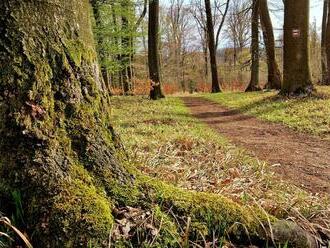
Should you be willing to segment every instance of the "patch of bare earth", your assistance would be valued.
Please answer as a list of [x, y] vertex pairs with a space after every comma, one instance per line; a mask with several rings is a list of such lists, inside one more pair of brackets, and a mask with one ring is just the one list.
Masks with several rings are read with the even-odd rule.
[[244, 148], [252, 155], [271, 164], [275, 172], [283, 179], [288, 180], [297, 186], [305, 189], [313, 193], [326, 193], [330, 194], [330, 141], [324, 140], [318, 137], [306, 134], [296, 132], [283, 125], [263, 121], [251, 116], [245, 115], [234, 110], [230, 110], [217, 104], [203, 98], [195, 97], [184, 97], [182, 98], [186, 105], [190, 109], [193, 116], [207, 124], [236, 145]]

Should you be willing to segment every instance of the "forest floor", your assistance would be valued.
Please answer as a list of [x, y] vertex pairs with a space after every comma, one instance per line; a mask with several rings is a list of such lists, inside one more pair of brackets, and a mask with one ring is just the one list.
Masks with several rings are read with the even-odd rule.
[[[316, 233], [321, 231], [330, 237], [330, 196], [327, 192], [326, 171], [320, 175], [319, 186], [310, 188], [310, 182], [301, 182], [298, 177], [288, 180], [276, 172], [290, 165], [279, 166], [280, 161], [275, 163], [267, 159], [268, 151], [263, 152], [264, 157], [252, 152], [260, 148], [246, 146], [242, 143], [237, 143], [215, 126], [223, 124], [235, 130], [237, 138], [243, 131], [238, 123], [251, 120], [255, 123], [248, 128], [254, 131], [261, 131], [244, 137], [246, 142], [254, 142], [258, 145], [255, 139], [278, 135], [279, 142], [288, 135], [293, 139], [295, 135], [299, 135], [299, 146], [305, 146], [307, 153], [311, 150], [317, 152], [316, 157], [320, 156], [319, 161], [329, 165], [327, 154], [330, 148], [325, 138], [319, 138], [306, 134], [300, 134], [282, 125], [270, 123], [226, 109], [218, 104], [197, 97], [189, 98], [168, 97], [159, 101], [151, 101], [146, 97], [112, 97], [114, 127], [120, 135], [128, 156], [128, 162], [137, 166], [142, 172], [186, 189], [221, 194], [243, 205], [257, 207], [279, 218], [290, 219]], [[302, 173], [314, 178], [316, 169], [325, 169], [327, 165], [311, 163], [315, 154], [311, 153], [308, 162], [315, 166], [310, 171], [302, 169]], [[283, 159], [285, 154], [294, 152], [282, 151], [274, 147], [272, 148], [279, 153], [271, 153], [278, 158]], [[298, 154], [290, 155], [297, 164], [300, 160]], [[264, 132], [259, 130], [259, 125], [270, 125]], [[212, 120], [221, 122], [211, 124]], [[221, 111], [226, 113], [221, 117]], [[273, 142], [278, 142], [273, 136]], [[202, 97], [210, 97], [209, 94]], [[282, 129], [274, 129], [275, 126]], [[268, 145], [269, 151], [273, 152]]]
[[258, 119], [250, 115], [244, 114], [239, 111], [227, 108], [222, 106], [217, 103], [198, 97], [184, 97], [183, 100], [192, 113], [194, 117], [204, 122], [227, 138], [236, 145], [245, 148], [249, 154], [269, 163], [275, 172], [276, 172], [284, 179], [288, 180], [297, 186], [308, 190], [313, 193], [326, 192], [330, 194], [330, 141], [322, 139], [317, 136], [295, 131], [281, 124], [273, 123]]

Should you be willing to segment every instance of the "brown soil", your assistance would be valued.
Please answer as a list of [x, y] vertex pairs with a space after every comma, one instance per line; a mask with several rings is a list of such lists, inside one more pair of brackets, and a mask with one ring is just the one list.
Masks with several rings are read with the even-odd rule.
[[206, 123], [227, 138], [236, 145], [245, 148], [252, 155], [262, 160], [269, 162], [282, 179], [290, 180], [295, 185], [308, 190], [313, 193], [318, 193], [325, 192], [330, 194], [330, 142], [315, 136], [296, 132], [280, 124], [276, 124], [257, 119], [251, 116], [245, 115], [234, 110], [230, 110], [217, 104], [202, 98], [196, 97], [185, 97], [182, 98], [191, 111], [193, 116]]

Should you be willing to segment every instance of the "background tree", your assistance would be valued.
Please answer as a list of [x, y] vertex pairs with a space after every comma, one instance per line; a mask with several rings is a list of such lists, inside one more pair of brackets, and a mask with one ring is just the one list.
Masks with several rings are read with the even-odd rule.
[[330, 63], [330, 4], [328, 1], [328, 9], [327, 13], [328, 15], [327, 20], [326, 33], [325, 37], [326, 43], [326, 49], [327, 65], [327, 73], [326, 84], [330, 84], [330, 71], [329, 67]]
[[[108, 69], [107, 69], [105, 61], [106, 61], [107, 55], [106, 51], [103, 48], [105, 42], [105, 38], [104, 35], [101, 35], [100, 32], [96, 32], [97, 48], [99, 58], [100, 62], [103, 79], [107, 85], [108, 90], [111, 95], [111, 89], [109, 79]], [[100, 7], [102, 3], [98, 0], [91, 0], [92, 7], [95, 20], [95, 29], [97, 28], [101, 29], [102, 27], [102, 16], [101, 12]]]
[[255, 91], [259, 89], [259, 0], [253, 0], [252, 5], [251, 26], [251, 35], [252, 33], [251, 42], [251, 77], [249, 85], [247, 89], [247, 91]]
[[220, 42], [220, 35], [226, 19], [230, 5], [231, 1], [229, 0], [224, 1], [223, 3], [219, 0], [215, 0], [214, 3], [214, 13], [213, 15], [215, 31], [216, 31], [215, 42], [216, 51], [218, 50]]
[[123, 86], [123, 92], [125, 96], [131, 94], [132, 86], [132, 62], [131, 60], [133, 56], [134, 52], [134, 47], [133, 43], [134, 41], [133, 32], [137, 31], [133, 29], [136, 27], [133, 23], [135, 17], [134, 12], [133, 3], [129, 0], [121, 0], [120, 4], [121, 10], [121, 43], [122, 51], [120, 59], [121, 65], [121, 79]]
[[163, 61], [162, 68], [167, 78], [175, 84], [180, 85], [183, 91], [185, 90], [185, 79], [188, 74], [186, 66], [186, 52], [188, 48], [187, 45], [191, 36], [191, 24], [189, 20], [190, 16], [188, 9], [183, 0], [171, 0], [168, 7], [164, 9], [164, 17], [162, 21], [162, 35], [163, 37], [162, 42]]
[[135, 25], [137, 18], [134, 5], [131, 0], [125, 0], [115, 1], [107, 0], [105, 1], [95, 0], [92, 2], [93, 6], [93, 12], [95, 16], [95, 25], [94, 29], [97, 40], [97, 47], [104, 80], [112, 87], [109, 88], [120, 87], [123, 94], [131, 94], [133, 72], [132, 67], [132, 61], [136, 48], [135, 40], [138, 35]]
[[160, 74], [160, 70], [159, 47], [159, 0], [149, 0], [149, 8], [148, 31], [148, 59], [149, 71], [150, 79], [152, 83], [150, 93], [150, 99], [156, 100], [164, 97], [161, 87]]
[[[197, 29], [199, 34], [203, 52], [204, 60], [204, 70], [205, 80], [208, 81], [208, 42], [207, 29], [206, 14], [205, 5], [203, 0], [192, 0], [190, 3], [190, 12], [195, 21], [197, 25]], [[211, 3], [211, 6], [213, 2], [212, 10], [213, 12], [213, 23], [215, 34], [215, 48], [217, 52], [219, 47], [220, 41], [220, 35], [224, 25], [230, 5], [230, 0], [223, 2], [219, 0], [216, 0]]]
[[284, 29], [284, 74], [283, 83], [281, 91], [284, 94], [290, 94], [311, 93], [313, 87], [311, 79], [309, 63], [309, 0], [302, 0], [298, 1], [292, 0], [285, 0]]
[[317, 22], [315, 18], [311, 24], [310, 23], [309, 33], [310, 61], [310, 66], [311, 76], [312, 82], [318, 83], [322, 83], [322, 52], [321, 41], [322, 37], [320, 36], [319, 29], [317, 26]]
[[208, 73], [209, 69], [208, 64], [209, 64], [208, 51], [208, 38], [207, 33], [206, 16], [204, 4], [204, 0], [192, 0], [190, 4], [190, 11], [197, 25], [197, 30], [200, 37], [200, 40], [202, 48], [204, 61], [204, 71], [205, 81], [208, 81]]
[[[237, 74], [234, 80], [239, 82], [242, 84], [244, 80], [243, 71], [251, 69], [250, 64], [250, 53], [245, 49], [249, 44], [251, 36], [251, 1], [241, 0], [233, 0], [230, 7], [226, 25], [226, 34], [229, 41], [230, 48], [233, 59], [233, 65], [230, 66], [230, 70]], [[249, 82], [251, 74], [248, 72], [248, 78], [244, 79]], [[247, 88], [245, 86], [244, 90]]]
[[322, 24], [321, 43], [321, 56], [322, 76], [322, 82], [323, 84], [327, 84], [330, 83], [330, 81], [328, 77], [328, 72], [327, 53], [327, 30], [328, 20], [329, 4], [329, 0], [324, 0], [323, 3], [323, 13]]
[[218, 79], [218, 75], [216, 57], [216, 50], [214, 36], [213, 20], [212, 16], [211, 5], [210, 0], [205, 0], [206, 19], [207, 23], [207, 27], [208, 43], [210, 59], [211, 68], [212, 80], [212, 93], [216, 93], [221, 91]]
[[267, 81], [266, 88], [275, 89], [281, 89], [282, 82], [282, 78], [277, 61], [276, 62], [275, 47], [275, 41], [273, 27], [271, 19], [269, 12], [267, 0], [259, 0], [260, 8], [260, 16], [261, 24], [263, 32], [263, 38], [265, 43], [267, 60], [268, 74], [268, 79]]
[[251, 6], [249, 2], [244, 0], [236, 0], [238, 1], [233, 1], [229, 11], [229, 14], [227, 22], [227, 36], [232, 44], [234, 48], [234, 65], [236, 65], [237, 59], [239, 55], [243, 50], [247, 46], [250, 39], [250, 30], [251, 20], [250, 13], [250, 6]]

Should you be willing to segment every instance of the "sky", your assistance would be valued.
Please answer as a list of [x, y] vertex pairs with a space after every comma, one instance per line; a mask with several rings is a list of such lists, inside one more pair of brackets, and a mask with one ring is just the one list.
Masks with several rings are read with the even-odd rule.
[[[283, 0], [268, 0], [268, 3], [272, 19], [274, 30], [275, 38], [280, 37], [282, 34], [283, 23], [284, 19], [283, 14], [284, 16], [283, 9], [284, 9], [283, 4]], [[323, 11], [323, 1], [325, 0], [310, 0], [310, 23], [316, 22], [319, 34], [320, 33], [321, 34], [322, 19]], [[161, 4], [167, 6], [170, 2], [170, 0], [160, 0]], [[225, 28], [223, 28], [221, 36], [223, 37], [224, 31], [225, 33]], [[189, 0], [183, 0], [188, 3], [191, 1]], [[226, 0], [220, 0], [223, 2]], [[237, 0], [231, 0], [232, 2]], [[222, 45], [226, 45], [224, 44], [219, 44]], [[300, 0], [295, 0], [298, 1]]]
[[[322, 23], [323, 7], [323, 0], [310, 0], [310, 21], [311, 23], [315, 21], [316, 19], [317, 27], [321, 28]], [[274, 24], [274, 28], [281, 28], [283, 25], [283, 15], [279, 14], [281, 13], [272, 12], [272, 17]], [[271, 7], [271, 3], [282, 2], [278, 0], [270, 0], [270, 5]]]
[[[323, 4], [323, 0], [310, 0], [310, 10], [311, 8], [310, 15], [310, 20], [312, 23], [315, 19], [318, 27], [321, 27], [322, 20]], [[283, 14], [282, 17], [280, 13], [276, 13], [276, 11], [273, 11], [272, 16], [273, 14], [273, 20], [275, 29], [276, 28], [281, 28], [283, 24]], [[282, 3], [282, 0], [268, 0], [269, 2], [270, 10], [275, 3]], [[160, 0], [160, 3], [163, 4], [167, 5], [170, 1], [171, 0]], [[232, 0], [230, 1], [234, 1], [236, 0]], [[189, 0], [186, 1], [189, 2]], [[296, 0], [298, 1], [300, 0]]]
[[315, 19], [317, 21], [318, 27], [321, 27], [322, 22], [323, 8], [323, 1], [321, 0], [311, 0], [311, 21], [313, 21]]

